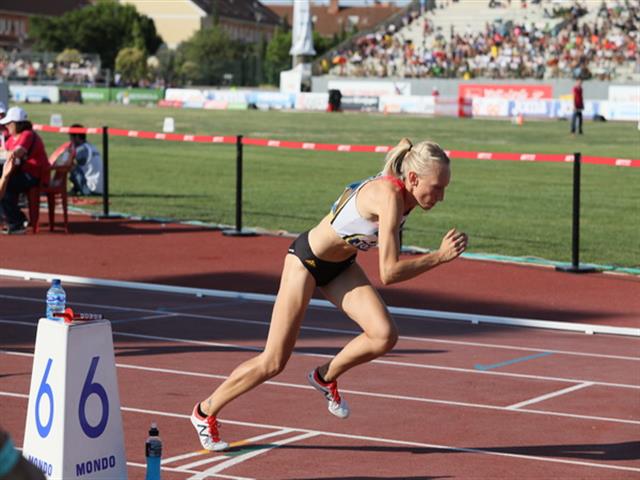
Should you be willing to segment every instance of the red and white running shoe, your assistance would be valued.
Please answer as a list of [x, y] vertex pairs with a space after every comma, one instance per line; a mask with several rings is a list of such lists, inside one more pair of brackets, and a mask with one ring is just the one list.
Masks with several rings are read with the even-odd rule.
[[339, 394], [337, 385], [337, 381], [329, 382], [324, 382], [319, 378], [317, 369], [315, 369], [308, 374], [307, 378], [310, 385], [322, 393], [328, 401], [328, 409], [330, 413], [341, 419], [345, 419], [349, 416], [350, 412], [348, 404]]
[[202, 417], [198, 412], [198, 403], [194, 407], [190, 420], [197, 432], [201, 443], [204, 448], [210, 451], [221, 451], [226, 449], [229, 447], [228, 443], [221, 440], [220, 438], [218, 429], [219, 425], [215, 416]]

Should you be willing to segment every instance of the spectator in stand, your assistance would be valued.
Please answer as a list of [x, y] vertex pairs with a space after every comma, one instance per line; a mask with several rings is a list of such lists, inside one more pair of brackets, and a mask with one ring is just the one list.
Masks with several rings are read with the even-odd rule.
[[583, 92], [582, 87], [582, 80], [578, 78], [573, 88], [573, 112], [571, 120], [571, 134], [575, 135], [576, 129], [581, 136], [583, 134], [583, 130], [582, 126], [583, 122], [582, 112], [584, 108]]
[[6, 225], [3, 233], [10, 234], [21, 234], [25, 232], [27, 223], [27, 218], [18, 206], [19, 194], [28, 192], [30, 188], [39, 184], [42, 179], [47, 183], [50, 172], [50, 168], [44, 144], [39, 135], [34, 131], [31, 123], [28, 119], [27, 113], [19, 107], [12, 107], [7, 112], [5, 117], [0, 120], [0, 124], [6, 126], [10, 134], [9, 138], [6, 144], [7, 152], [7, 161], [15, 164], [9, 176], [4, 194], [0, 200], [0, 209]]
[[[69, 135], [72, 148], [75, 148], [75, 166], [70, 173], [70, 180], [73, 184], [73, 188], [70, 193], [73, 195], [83, 195], [102, 194], [103, 188], [103, 164], [101, 154], [93, 144], [87, 142], [85, 133], [72, 133]], [[73, 124], [70, 128], [84, 128], [81, 124]]]

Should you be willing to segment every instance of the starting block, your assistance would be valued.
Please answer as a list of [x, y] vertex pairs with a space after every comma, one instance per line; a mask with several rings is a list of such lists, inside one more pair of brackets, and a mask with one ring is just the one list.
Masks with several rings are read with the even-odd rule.
[[51, 480], [84, 479], [127, 479], [127, 473], [121, 412], [110, 321], [103, 320], [70, 323], [42, 318], [38, 324], [25, 430], [23, 455]]

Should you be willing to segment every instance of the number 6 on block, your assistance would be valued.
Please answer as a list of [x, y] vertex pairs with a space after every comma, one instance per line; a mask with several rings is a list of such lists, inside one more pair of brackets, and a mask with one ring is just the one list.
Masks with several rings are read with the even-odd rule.
[[[36, 396], [35, 413], [36, 424], [39, 435], [43, 438], [46, 438], [49, 434], [52, 426], [54, 413], [54, 400], [52, 388], [47, 382], [48, 377], [52, 366], [53, 359], [49, 358]], [[50, 406], [48, 422], [43, 426], [40, 416], [40, 403], [43, 395], [46, 395], [49, 399]]]
[[[99, 437], [104, 431], [108, 422], [109, 412], [109, 403], [107, 394], [103, 386], [93, 380], [99, 360], [99, 355], [92, 358], [90, 367], [81, 392], [79, 404], [79, 417], [81, 428], [88, 437], [93, 438]], [[101, 417], [99, 423], [95, 426], [90, 425], [86, 417], [86, 405], [89, 395], [96, 394], [100, 398], [102, 409]]]

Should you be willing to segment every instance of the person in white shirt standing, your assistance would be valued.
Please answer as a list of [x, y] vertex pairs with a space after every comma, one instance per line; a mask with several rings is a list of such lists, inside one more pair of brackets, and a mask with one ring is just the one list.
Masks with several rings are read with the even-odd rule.
[[[75, 160], [76, 164], [70, 173], [70, 180], [73, 184], [73, 188], [70, 193], [73, 195], [83, 195], [102, 194], [103, 190], [103, 163], [100, 153], [95, 146], [87, 141], [85, 133], [70, 133], [70, 139], [72, 146], [75, 150]], [[81, 124], [73, 124], [70, 128], [84, 128]]]

